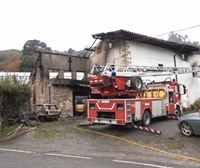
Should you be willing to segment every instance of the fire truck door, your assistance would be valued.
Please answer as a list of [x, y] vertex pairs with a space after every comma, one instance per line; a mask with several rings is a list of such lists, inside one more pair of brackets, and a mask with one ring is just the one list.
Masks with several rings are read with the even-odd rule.
[[174, 92], [169, 92], [169, 112], [167, 113], [172, 114], [176, 113], [175, 112], [175, 105], [174, 96]]

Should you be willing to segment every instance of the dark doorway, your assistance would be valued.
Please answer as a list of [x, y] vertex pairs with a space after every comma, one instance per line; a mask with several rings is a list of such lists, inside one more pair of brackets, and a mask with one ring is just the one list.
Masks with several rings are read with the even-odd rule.
[[87, 87], [76, 87], [78, 88], [73, 88], [73, 116], [86, 116], [87, 110], [87, 100], [89, 96], [89, 88]]

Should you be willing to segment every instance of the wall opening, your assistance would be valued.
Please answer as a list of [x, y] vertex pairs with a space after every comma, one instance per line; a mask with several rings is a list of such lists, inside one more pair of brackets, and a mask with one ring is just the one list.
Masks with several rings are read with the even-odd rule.
[[72, 79], [72, 72], [66, 71], [64, 71], [64, 79]]

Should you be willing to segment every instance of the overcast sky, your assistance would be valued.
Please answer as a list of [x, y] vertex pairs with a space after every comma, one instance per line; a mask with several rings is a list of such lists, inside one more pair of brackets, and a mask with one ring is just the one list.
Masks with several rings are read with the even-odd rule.
[[[22, 49], [24, 44], [28, 40], [37, 39], [44, 42], [53, 49], [61, 51], [68, 50], [69, 47], [78, 50], [91, 45], [94, 40], [91, 35], [97, 33], [112, 31], [123, 29], [142, 34], [153, 36], [167, 32], [200, 24], [200, 1], [196, 0], [0, 0], [0, 50], [11, 49]], [[188, 34], [191, 40], [195, 40], [200, 42], [200, 27], [180, 32], [182, 34]]]

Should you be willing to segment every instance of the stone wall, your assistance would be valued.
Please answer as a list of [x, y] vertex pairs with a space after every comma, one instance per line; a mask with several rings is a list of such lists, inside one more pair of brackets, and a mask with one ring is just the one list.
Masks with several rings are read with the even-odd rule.
[[61, 110], [61, 117], [73, 116], [73, 94], [72, 89], [71, 89], [67, 86], [58, 86], [52, 85], [51, 88], [51, 102], [52, 104], [56, 104]]

